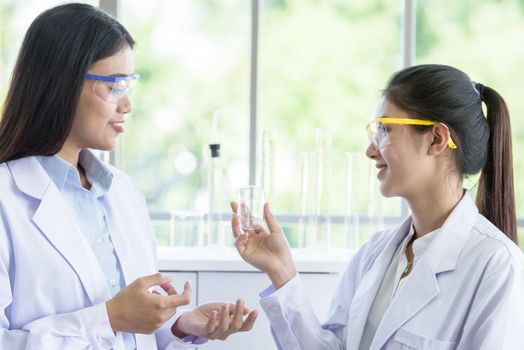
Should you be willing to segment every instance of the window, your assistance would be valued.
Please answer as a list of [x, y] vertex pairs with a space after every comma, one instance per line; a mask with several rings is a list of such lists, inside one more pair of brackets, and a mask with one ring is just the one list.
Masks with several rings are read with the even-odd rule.
[[228, 167], [223, 167], [222, 211], [228, 210], [230, 190], [248, 183], [249, 92], [250, 4], [246, 0], [220, 1], [188, 0], [174, 1], [165, 0], [152, 2], [124, 0], [119, 11], [119, 18], [132, 34], [137, 42], [135, 49], [135, 70], [141, 77], [133, 99], [134, 108], [122, 140], [120, 166], [131, 175], [145, 195], [152, 211], [188, 210], [202, 212], [207, 211], [206, 180], [206, 168], [209, 164], [209, 143], [221, 143], [221, 162]]
[[[368, 143], [365, 124], [372, 119], [382, 90], [391, 74], [401, 65], [401, 53], [400, 32], [402, 8], [398, 2], [368, 1], [268, 1], [262, 2], [260, 32], [260, 91], [259, 128], [270, 130], [274, 151], [272, 175], [274, 180], [265, 184], [275, 208], [281, 212], [306, 215], [330, 213], [339, 217], [356, 213], [367, 216], [401, 217], [400, 199], [385, 199], [378, 193], [374, 165], [364, 156]], [[343, 222], [338, 220], [339, 224], [331, 226], [334, 242], [340, 241], [345, 232]], [[348, 166], [352, 166], [352, 175], [348, 177]], [[376, 225], [367, 232], [378, 229]], [[348, 164], [348, 152], [352, 163]], [[318, 183], [321, 176], [324, 184]], [[348, 192], [348, 181], [352, 188]], [[318, 155], [324, 152], [324, 159]], [[348, 197], [354, 199], [348, 204]]]
[[[472, 79], [496, 88], [507, 101], [512, 117], [515, 176], [516, 181], [524, 175], [524, 157], [516, 151], [524, 147], [524, 124], [518, 116], [524, 111], [524, 89], [518, 79], [524, 50], [517, 44], [524, 35], [524, 6], [520, 0], [457, 1], [447, 0], [406, 0], [402, 3], [373, 0], [340, 1], [226, 0], [157, 0], [149, 2], [134, 0], [105, 0], [100, 3], [105, 8], [118, 7], [118, 17], [135, 38], [135, 70], [142, 76], [133, 97], [133, 110], [117, 153], [118, 166], [131, 175], [146, 197], [162, 244], [178, 244], [172, 230], [202, 234], [202, 219], [209, 206], [206, 185], [210, 160], [209, 143], [221, 143], [222, 210], [229, 213], [228, 202], [234, 199], [234, 190], [255, 177], [257, 184], [265, 186], [272, 206], [277, 212], [292, 245], [300, 246], [304, 228], [314, 216], [326, 216], [332, 224], [332, 245], [341, 246], [350, 230], [359, 229], [363, 240], [378, 227], [398, 222], [408, 211], [399, 199], [384, 199], [378, 194], [374, 172], [364, 155], [367, 140], [364, 125], [372, 116], [383, 88], [391, 74], [402, 67], [402, 59], [411, 52], [401, 41], [407, 31], [402, 24], [410, 22], [409, 8], [416, 8], [414, 63], [441, 63], [453, 65], [467, 72]], [[24, 34], [32, 20], [46, 8], [56, 5], [58, 1], [29, 1], [0, 0], [0, 96], [3, 101], [11, 72]], [[518, 217], [524, 218], [524, 183], [515, 181]], [[256, 118], [256, 144], [250, 134], [250, 116]], [[250, 145], [256, 145], [256, 168], [250, 161]], [[254, 86], [258, 89], [256, 107], [250, 94]], [[319, 173], [324, 179], [324, 186], [314, 182]], [[258, 60], [255, 74], [251, 54]], [[519, 227], [524, 227], [524, 219], [519, 219]], [[85, 2], [98, 6], [98, 0]], [[325, 158], [317, 156], [320, 149]]]

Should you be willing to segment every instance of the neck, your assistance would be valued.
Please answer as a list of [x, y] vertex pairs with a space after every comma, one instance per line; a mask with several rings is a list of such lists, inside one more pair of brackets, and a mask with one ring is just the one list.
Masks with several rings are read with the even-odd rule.
[[78, 169], [79, 167], [79, 155], [81, 151], [81, 149], [79, 148], [73, 147], [66, 145], [64, 145], [60, 151], [56, 154]]
[[91, 184], [88, 182], [85, 170], [82, 167], [79, 162], [79, 155], [82, 149], [73, 147], [69, 147], [65, 146], [56, 154], [74, 166], [77, 170], [79, 174], [82, 187], [89, 189], [91, 188]]
[[[447, 218], [463, 196], [463, 190], [461, 182], [458, 179], [455, 183], [444, 186], [434, 186], [422, 195], [407, 198], [412, 214], [412, 220], [416, 235], [416, 239], [441, 227]], [[431, 193], [429, 196], [427, 193]]]

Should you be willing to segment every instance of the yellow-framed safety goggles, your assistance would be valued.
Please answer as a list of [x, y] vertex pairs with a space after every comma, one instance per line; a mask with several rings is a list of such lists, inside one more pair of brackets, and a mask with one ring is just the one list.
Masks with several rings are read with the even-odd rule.
[[367, 124], [366, 128], [370, 142], [376, 147], [380, 149], [390, 144], [391, 144], [391, 138], [385, 125], [391, 124], [396, 125], [410, 125], [429, 126], [441, 124], [450, 132], [450, 138], [448, 142], [448, 147], [455, 150], [457, 147], [451, 137], [451, 133], [448, 126], [443, 123], [425, 119], [403, 118], [384, 117], [380, 117]]

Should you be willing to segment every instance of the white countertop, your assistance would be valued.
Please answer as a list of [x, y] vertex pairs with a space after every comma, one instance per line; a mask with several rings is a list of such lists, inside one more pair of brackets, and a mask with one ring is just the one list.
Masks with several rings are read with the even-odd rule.
[[[190, 247], [158, 247], [158, 268], [162, 271], [177, 271], [198, 272], [203, 271], [226, 272], [256, 272], [257, 270], [242, 260], [235, 248], [223, 247], [206, 247], [202, 248]], [[349, 251], [332, 251], [320, 252], [292, 249], [293, 258], [297, 266], [298, 271], [302, 273], [341, 273], [345, 268], [353, 252]]]

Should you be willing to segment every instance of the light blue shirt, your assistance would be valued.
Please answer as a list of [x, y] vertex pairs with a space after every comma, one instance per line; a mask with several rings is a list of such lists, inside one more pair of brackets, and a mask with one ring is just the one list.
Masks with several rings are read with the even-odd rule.
[[[59, 156], [40, 156], [38, 159], [63, 196], [71, 211], [81, 231], [90, 245], [102, 269], [112, 296], [116, 295], [125, 285], [122, 269], [108, 230], [107, 220], [111, 220], [104, 207], [104, 197], [111, 186], [113, 175], [109, 169], [95, 156], [91, 152], [82, 150], [79, 156], [79, 162], [86, 173], [87, 179], [91, 186], [89, 190], [82, 187], [80, 177], [76, 168]], [[127, 350], [135, 349], [136, 345], [134, 335], [130, 333], [122, 333]]]

